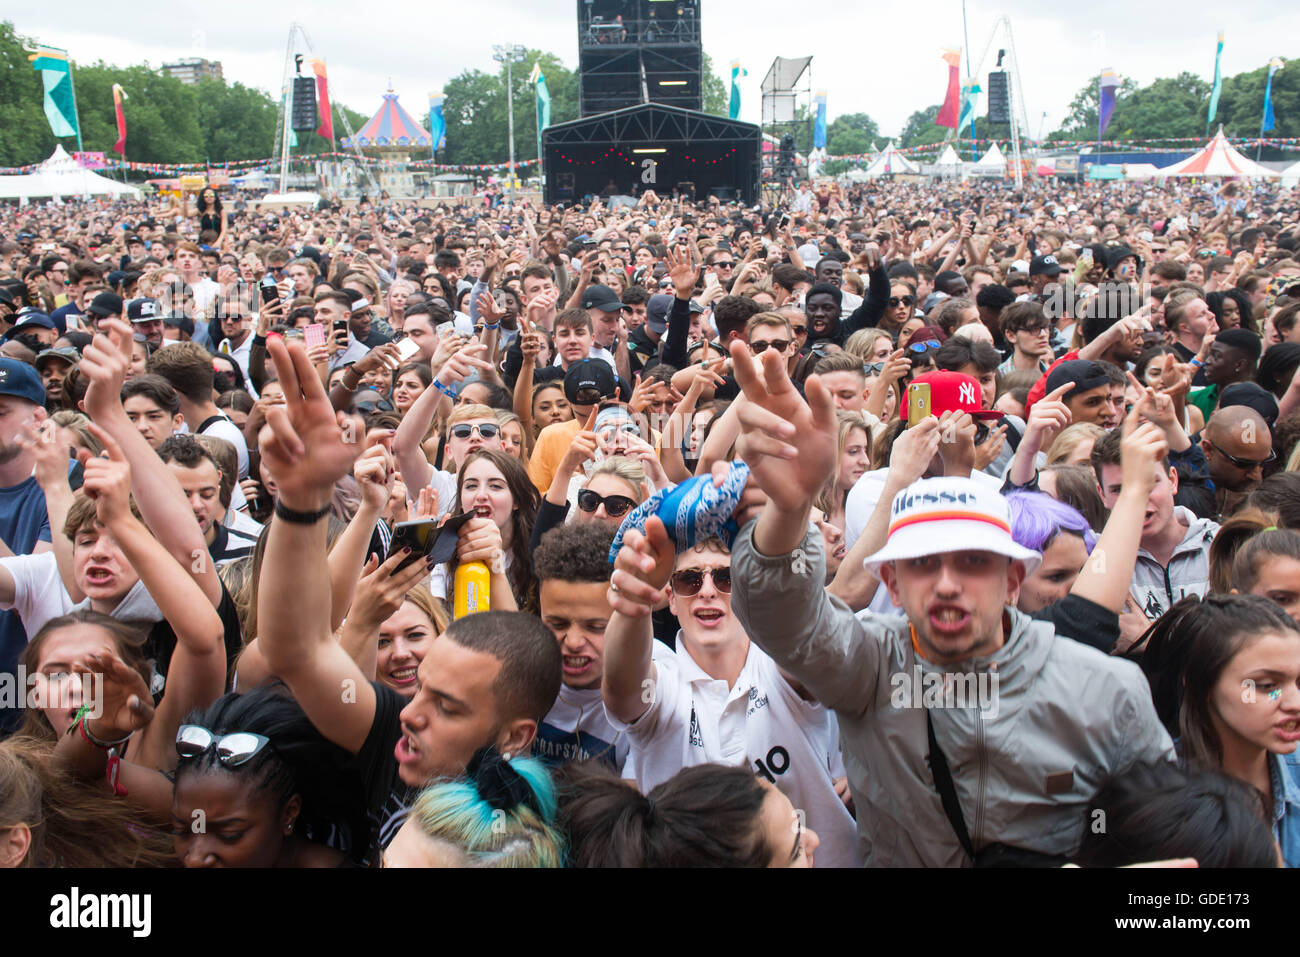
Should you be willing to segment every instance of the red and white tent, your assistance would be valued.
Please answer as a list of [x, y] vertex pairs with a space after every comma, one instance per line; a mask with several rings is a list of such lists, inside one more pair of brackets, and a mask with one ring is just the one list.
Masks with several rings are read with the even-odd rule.
[[1160, 169], [1155, 175], [1160, 176], [1271, 178], [1278, 178], [1281, 174], [1249, 159], [1229, 144], [1221, 126], [1214, 138], [1201, 150], [1192, 156], [1171, 166]]

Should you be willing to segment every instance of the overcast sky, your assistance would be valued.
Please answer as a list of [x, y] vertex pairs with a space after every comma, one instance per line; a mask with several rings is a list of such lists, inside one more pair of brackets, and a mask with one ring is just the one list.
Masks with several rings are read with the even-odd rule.
[[[391, 81], [404, 106], [418, 117], [427, 112], [427, 95], [464, 69], [493, 70], [492, 44], [512, 41], [555, 53], [571, 68], [577, 67], [576, 4], [565, 0], [474, 0], [468, 3], [397, 1], [363, 3], [256, 3], [245, 0], [204, 3], [180, 0], [159, 8], [117, 8], [88, 0], [29, 7], [14, 23], [18, 33], [70, 50], [75, 60], [125, 65], [147, 61], [153, 66], [189, 55], [221, 60], [227, 78], [272, 92], [279, 88], [289, 24], [305, 24], [317, 54], [327, 59], [332, 97], [369, 116]], [[1064, 117], [1073, 95], [1107, 65], [1141, 83], [1187, 70], [1211, 79], [1217, 31], [1227, 31], [1223, 65], [1224, 76], [1262, 66], [1273, 56], [1288, 56], [1300, 31], [1300, 10], [1261, 0], [1239, 0], [1229, 5], [1187, 1], [1176, 6], [1104, 0], [1057, 6], [1026, 0], [967, 0], [967, 20], [975, 70], [1001, 15], [1011, 18], [1030, 135], [1053, 131]], [[774, 56], [812, 55], [812, 85], [827, 91], [829, 115], [866, 111], [888, 137], [898, 133], [912, 112], [942, 100], [946, 82], [942, 48], [964, 46], [961, 0], [923, 0], [902, 4], [806, 2], [790, 5], [761, 0], [702, 0], [704, 48], [721, 72], [739, 55], [749, 75], [742, 80], [742, 119], [760, 120], [760, 83]], [[1008, 47], [1000, 30], [981, 72], [993, 68], [998, 47]]]

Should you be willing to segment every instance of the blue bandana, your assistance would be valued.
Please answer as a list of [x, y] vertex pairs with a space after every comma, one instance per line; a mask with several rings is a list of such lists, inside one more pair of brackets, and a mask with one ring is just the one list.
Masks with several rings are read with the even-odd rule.
[[733, 514], [738, 505], [750, 472], [744, 463], [732, 462], [721, 488], [715, 486], [711, 474], [696, 476], [672, 488], [658, 491], [625, 517], [616, 535], [609, 554], [609, 560], [612, 564], [622, 546], [625, 534], [630, 528], [645, 534], [647, 519], [653, 515], [660, 518], [678, 554], [710, 538], [719, 538], [730, 548], [739, 530]]

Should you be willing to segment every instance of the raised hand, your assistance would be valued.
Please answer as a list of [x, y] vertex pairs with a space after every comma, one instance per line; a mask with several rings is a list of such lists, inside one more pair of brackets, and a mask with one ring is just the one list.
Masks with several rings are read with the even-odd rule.
[[690, 299], [696, 285], [697, 271], [693, 247], [672, 245], [668, 247], [663, 261], [668, 268], [667, 276], [673, 283], [677, 298]]
[[384, 446], [379, 444], [369, 447], [357, 460], [352, 471], [359, 487], [363, 503], [376, 511], [381, 510], [387, 502], [391, 494], [396, 468], [392, 456]]
[[305, 348], [300, 343], [271, 339], [268, 348], [285, 395], [285, 405], [267, 409], [267, 423], [259, 435], [259, 448], [270, 473], [275, 476], [278, 498], [288, 508], [300, 511], [318, 511], [329, 503], [335, 483], [350, 471], [362, 447], [357, 437], [364, 435], [363, 423], [334, 410], [318, 376], [310, 365]]
[[476, 302], [479, 315], [483, 317], [486, 324], [496, 324], [504, 316], [504, 312], [500, 310], [494, 297], [488, 292], [484, 292], [477, 297]]
[[735, 376], [747, 400], [738, 414], [741, 430], [738, 453], [750, 467], [753, 478], [775, 506], [791, 513], [809, 506], [833, 473], [836, 459], [836, 416], [831, 396], [815, 374], [805, 381], [806, 403], [790, 381], [784, 357], [770, 349], [759, 355], [757, 365], [744, 342], [733, 341], [730, 348]]
[[115, 318], [101, 322], [99, 331], [83, 352], [78, 371], [89, 383], [83, 400], [84, 408], [92, 420], [102, 422], [115, 415], [123, 416], [120, 394], [131, 359], [133, 335], [129, 325], [123, 320]]
[[104, 454], [93, 457], [89, 451], [82, 449], [78, 456], [83, 466], [83, 489], [90, 498], [95, 501], [97, 519], [105, 526], [111, 528], [117, 522], [130, 517], [131, 470], [119, 444], [103, 428], [92, 422], [89, 427], [92, 433], [104, 446]]
[[425, 561], [415, 561], [399, 571], [397, 567], [408, 555], [399, 551], [381, 564], [375, 554], [369, 557], [356, 584], [351, 605], [348, 611], [348, 622], [375, 631], [401, 607], [409, 590], [429, 577], [429, 567]]
[[472, 342], [461, 347], [447, 361], [438, 372], [439, 380], [446, 385], [461, 381], [467, 377], [473, 369], [490, 370], [491, 364], [477, 355], [487, 348], [485, 343]]
[[653, 516], [647, 520], [645, 535], [635, 530], [629, 530], [624, 537], [623, 545], [616, 557], [610, 588], [607, 594], [611, 608], [623, 615], [636, 618], [648, 616], [658, 602], [667, 585], [675, 564], [675, 547], [669, 539], [664, 525], [658, 517]]
[[69, 449], [60, 439], [58, 426], [48, 418], [39, 423], [29, 422], [24, 428], [18, 441], [26, 451], [35, 457], [34, 474], [41, 488], [47, 490], [54, 488], [69, 490], [68, 475]]
[[1026, 424], [1025, 440], [1036, 450], [1044, 450], [1050, 446], [1058, 434], [1071, 423], [1071, 414], [1063, 399], [1064, 395], [1074, 387], [1074, 383], [1066, 383], [1045, 396], [1033, 405]]
[[91, 732], [98, 740], [111, 741], [118, 740], [148, 725], [154, 716], [154, 708], [147, 684], [140, 674], [111, 653], [91, 653], [71, 665], [74, 675], [97, 676], [101, 682], [102, 708], [100, 717], [92, 719]]

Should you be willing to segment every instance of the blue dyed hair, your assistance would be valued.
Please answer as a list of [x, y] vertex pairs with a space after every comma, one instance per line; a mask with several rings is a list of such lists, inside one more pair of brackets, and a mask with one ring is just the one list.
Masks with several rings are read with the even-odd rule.
[[426, 835], [453, 844], [466, 855], [468, 865], [480, 867], [561, 867], [564, 859], [564, 843], [554, 825], [557, 803], [554, 785], [546, 766], [534, 758], [515, 758], [509, 764], [525, 781], [534, 794], [540, 814], [524, 802], [499, 813], [479, 794], [474, 780], [466, 778], [436, 782], [422, 790], [412, 806], [410, 818]]
[[1065, 531], [1082, 537], [1087, 551], [1091, 553], [1097, 539], [1084, 516], [1076, 509], [1041, 492], [1023, 491], [1012, 491], [1005, 496], [1010, 514], [1012, 537], [1018, 544], [1041, 553], [1047, 549], [1060, 532]]

